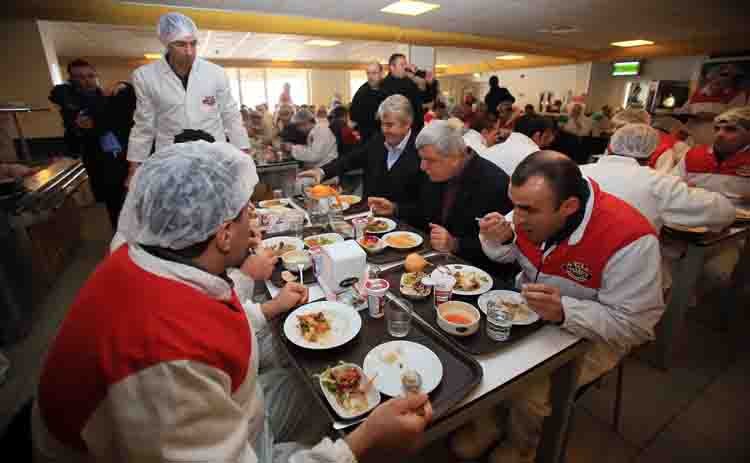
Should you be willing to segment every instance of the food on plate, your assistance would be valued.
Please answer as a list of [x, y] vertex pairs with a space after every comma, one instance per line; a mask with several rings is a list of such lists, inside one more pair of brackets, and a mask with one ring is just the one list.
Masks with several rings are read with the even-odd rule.
[[518, 302], [510, 301], [506, 299], [499, 298], [495, 302], [496, 305], [503, 307], [505, 311], [511, 315], [511, 320], [516, 321], [522, 321], [527, 319], [530, 315], [531, 310], [527, 304], [523, 302]]
[[378, 219], [374, 219], [368, 223], [365, 229], [368, 232], [383, 232], [389, 229], [389, 223], [383, 220]]
[[424, 257], [416, 253], [412, 253], [407, 255], [405, 260], [404, 265], [406, 271], [412, 273], [423, 272], [425, 268], [429, 263]]
[[396, 348], [395, 350], [387, 351], [380, 353], [380, 360], [384, 363], [391, 365], [398, 363], [400, 365], [402, 364], [400, 363], [402, 352], [400, 348]]
[[308, 194], [312, 197], [318, 199], [333, 196], [339, 193], [335, 189], [330, 186], [326, 185], [315, 185], [308, 190]]
[[736, 208], [736, 218], [739, 220], [750, 220], [750, 209], [748, 209]]
[[457, 271], [452, 274], [456, 279], [455, 288], [462, 291], [474, 291], [480, 288], [483, 283], [487, 283], [488, 281], [486, 277], [475, 272], [463, 271]]
[[469, 325], [474, 321], [469, 315], [453, 312], [442, 316], [447, 321], [455, 324], [464, 325]]
[[340, 201], [346, 203], [350, 205], [353, 205], [358, 203], [361, 202], [361, 198], [359, 196], [353, 195], [341, 195], [338, 197]]
[[379, 249], [381, 246], [381, 241], [378, 237], [370, 235], [366, 235], [359, 239], [358, 243], [367, 250], [373, 251]]
[[298, 277], [294, 274], [292, 272], [288, 271], [284, 270], [286, 271], [282, 271], [281, 275], [281, 279], [287, 283], [297, 281]]
[[298, 249], [293, 244], [287, 243], [280, 241], [275, 244], [271, 246], [265, 248], [271, 250], [276, 257], [280, 257], [285, 253]]
[[263, 202], [263, 207], [267, 208], [280, 207], [284, 207], [285, 203], [280, 200], [268, 200]]
[[426, 273], [418, 272], [410, 272], [402, 274], [400, 285], [400, 290], [403, 295], [408, 297], [417, 298], [425, 297], [429, 295], [431, 291], [431, 287], [427, 286], [422, 283], [423, 278], [427, 277]]
[[385, 239], [386, 243], [390, 246], [398, 248], [408, 248], [416, 246], [418, 242], [413, 236], [406, 234], [397, 234], [389, 236]]
[[331, 237], [319, 236], [315, 237], [306, 238], [304, 241], [307, 246], [310, 247], [322, 246], [332, 244], [337, 241]]
[[321, 382], [328, 391], [335, 396], [337, 403], [343, 408], [348, 411], [355, 412], [362, 412], [368, 409], [367, 391], [367, 387], [371, 386], [371, 382], [366, 380], [357, 368], [350, 366], [344, 364], [326, 369], [320, 376]]
[[331, 329], [330, 321], [327, 319], [325, 314], [321, 311], [297, 316], [302, 337], [307, 341], [312, 342], [317, 342], [328, 334]]

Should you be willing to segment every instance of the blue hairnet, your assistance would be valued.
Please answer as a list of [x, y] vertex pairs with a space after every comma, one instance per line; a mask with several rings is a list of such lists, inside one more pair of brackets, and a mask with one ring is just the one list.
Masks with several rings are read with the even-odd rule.
[[168, 13], [160, 17], [157, 27], [157, 33], [160, 41], [165, 46], [172, 42], [185, 39], [189, 37], [197, 40], [198, 36], [198, 28], [192, 19], [180, 13]]
[[154, 154], [140, 166], [133, 178], [120, 219], [119, 231], [127, 242], [179, 250], [204, 241], [216, 233], [221, 224], [236, 218], [249, 201], [258, 181], [255, 165], [251, 157], [227, 143], [210, 143], [202, 141], [172, 145]]

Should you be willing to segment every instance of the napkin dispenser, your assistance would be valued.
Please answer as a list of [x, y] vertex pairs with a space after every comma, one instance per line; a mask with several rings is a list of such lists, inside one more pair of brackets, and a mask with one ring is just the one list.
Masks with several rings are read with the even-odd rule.
[[346, 240], [321, 247], [321, 259], [322, 269], [319, 273], [319, 277], [321, 284], [332, 292], [337, 294], [346, 290], [354, 284], [360, 281], [364, 274], [366, 266], [366, 252], [353, 240]]

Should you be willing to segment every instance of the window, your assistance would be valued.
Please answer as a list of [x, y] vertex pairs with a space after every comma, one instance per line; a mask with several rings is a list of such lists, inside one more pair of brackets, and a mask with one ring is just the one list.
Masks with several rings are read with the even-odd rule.
[[353, 99], [358, 89], [367, 81], [367, 77], [366, 72], [361, 70], [355, 71], [349, 71], [350, 91], [351, 99]]
[[289, 82], [291, 89], [291, 95], [292, 103], [296, 105], [308, 104], [309, 100], [309, 74], [308, 70], [300, 69], [266, 69], [266, 83], [269, 107], [273, 108], [278, 104], [280, 95], [282, 94], [284, 84]]
[[247, 68], [239, 70], [239, 85], [242, 96], [243, 105], [253, 108], [260, 104], [266, 103], [268, 100], [266, 93], [265, 74], [265, 69], [260, 69]]
[[229, 81], [230, 90], [235, 101], [240, 105], [242, 104], [241, 94], [240, 94], [238, 78], [238, 69], [234, 68], [225, 68], [225, 72]]

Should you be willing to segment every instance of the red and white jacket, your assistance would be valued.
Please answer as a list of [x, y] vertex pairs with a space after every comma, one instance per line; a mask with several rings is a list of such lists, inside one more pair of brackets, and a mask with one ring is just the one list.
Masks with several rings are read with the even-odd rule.
[[660, 132], [660, 143], [648, 159], [648, 166], [662, 173], [667, 173], [672, 170], [675, 165], [681, 160], [690, 148], [688, 144], [669, 134]]
[[[257, 382], [259, 347], [246, 311], [229, 282], [193, 267], [160, 259], [135, 246], [122, 246], [98, 267], [79, 293], [65, 320], [45, 362], [32, 415], [34, 447], [38, 461], [82, 462], [86, 461], [139, 462], [162, 461], [212, 461], [257, 462], [252, 444], [264, 429], [266, 419], [262, 391]], [[311, 450], [295, 453], [290, 461], [353, 462], [354, 458], [343, 439], [334, 443], [327, 439]]]
[[727, 197], [737, 205], [746, 204], [750, 199], [750, 145], [721, 161], [717, 159], [712, 146], [700, 145], [689, 151], [671, 173], [680, 177], [691, 185], [720, 193]]
[[[516, 280], [516, 287], [535, 281], [558, 287], [561, 292], [565, 320], [562, 327], [576, 335], [594, 341], [594, 346], [587, 359], [597, 376], [612, 368], [630, 349], [653, 338], [653, 329], [663, 313], [664, 307], [661, 283], [661, 258], [658, 239], [653, 228], [646, 218], [625, 202], [601, 190], [595, 182], [589, 180], [591, 194], [585, 206], [584, 219], [565, 242], [552, 246], [542, 254], [542, 247], [533, 244], [522, 230], [516, 230], [515, 243], [504, 245], [489, 241], [480, 235], [484, 251], [493, 260], [504, 263], [517, 261], [522, 269]], [[512, 212], [505, 219], [512, 221]]]

